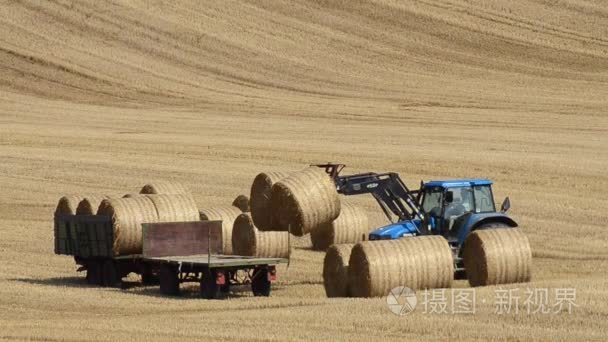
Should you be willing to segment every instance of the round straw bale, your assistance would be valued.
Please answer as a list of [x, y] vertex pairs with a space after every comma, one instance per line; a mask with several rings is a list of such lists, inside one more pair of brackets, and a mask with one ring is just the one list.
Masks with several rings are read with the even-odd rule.
[[396, 240], [368, 241], [361, 242], [353, 247], [349, 261], [348, 273], [349, 277], [349, 287], [350, 295], [357, 297], [375, 297], [387, 295], [390, 290], [398, 286], [406, 286], [412, 289], [445, 288], [451, 286], [454, 275], [454, 267], [452, 253], [446, 239], [441, 236], [419, 236], [417, 237], [407, 237]]
[[123, 194], [122, 198], [129, 198], [139, 196], [141, 196], [141, 194], [137, 193], [128, 193], [124, 195]]
[[142, 252], [142, 223], [149, 223], [158, 222], [158, 214], [155, 205], [149, 197], [145, 196], [140, 196], [131, 198], [107, 199], [102, 201], [97, 211], [98, 215], [111, 216], [114, 236], [113, 247], [113, 251], [115, 255], [139, 254]]
[[479, 229], [468, 236], [463, 247], [463, 259], [468, 280], [471, 286], [480, 286], [526, 282], [530, 281], [531, 275], [532, 254], [528, 239], [520, 229], [514, 228]]
[[198, 221], [200, 220], [199, 212], [196, 204], [191, 194], [183, 194], [175, 195], [164, 194], [162, 195], [145, 195], [151, 199], [155, 206], [159, 217], [159, 222], [175, 222]]
[[324, 285], [327, 297], [348, 297], [348, 264], [352, 249], [355, 244], [335, 244], [328, 248], [324, 259], [323, 274]]
[[334, 183], [324, 171], [318, 168], [309, 168], [293, 174], [275, 183], [272, 188], [271, 199], [271, 210], [276, 216], [276, 228], [283, 230], [291, 229], [291, 233], [297, 236], [302, 236], [325, 224], [330, 223], [339, 216], [341, 206], [339, 197]]
[[250, 208], [249, 199], [250, 198], [245, 195], [240, 195], [236, 197], [232, 203], [232, 205], [238, 208], [243, 212], [250, 212]]
[[100, 196], [87, 196], [82, 200], [80, 201], [76, 210], [76, 215], [95, 215], [99, 206], [103, 200], [108, 198], [108, 196], [98, 195]]
[[232, 236], [233, 226], [236, 219], [242, 213], [240, 209], [232, 206], [228, 206], [226, 207], [217, 207], [200, 210], [200, 220], [205, 221], [209, 220], [214, 221], [218, 220], [222, 221], [222, 230], [223, 250], [223, 254], [229, 255], [233, 253], [232, 244]]
[[249, 213], [243, 213], [237, 217], [234, 223], [234, 228], [232, 234], [232, 243], [233, 253], [237, 255], [261, 257], [268, 257], [287, 258], [289, 255], [289, 240], [287, 232], [270, 231], [266, 232], [259, 231], [254, 225], [252, 218]]
[[354, 205], [346, 202], [342, 202], [340, 215], [333, 222], [322, 225], [318, 228], [312, 231], [310, 235], [313, 249], [325, 251], [332, 245], [336, 244], [351, 243], [355, 243], [366, 240], [370, 229], [366, 212], [363, 208]]
[[166, 181], [157, 181], [144, 185], [141, 190], [139, 194], [191, 194], [182, 184], [174, 182]]
[[250, 194], [250, 206], [252, 218], [256, 227], [260, 230], [265, 231], [273, 229], [273, 219], [274, 217], [270, 208], [272, 186], [278, 181], [290, 175], [286, 172], [267, 172], [258, 174], [253, 181]]
[[55, 216], [60, 215], [75, 215], [77, 208], [79, 204], [87, 195], [67, 195], [69, 196], [64, 196], [59, 199], [55, 212]]

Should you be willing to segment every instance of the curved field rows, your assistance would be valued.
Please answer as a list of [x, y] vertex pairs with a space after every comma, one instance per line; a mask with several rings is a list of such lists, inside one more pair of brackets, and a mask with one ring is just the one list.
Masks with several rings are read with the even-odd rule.
[[[493, 0], [349, 1], [345, 0], [157, 1], [7, 1], [0, 1], [0, 217], [0, 339], [115, 340], [219, 339], [414, 340], [476, 339], [605, 340], [608, 311], [608, 238], [606, 234], [608, 199], [608, 5], [602, 0]], [[163, 298], [154, 286], [115, 290], [87, 287], [69, 258], [53, 255], [51, 216], [61, 194], [93, 192], [122, 195], [153, 179], [176, 179], [191, 188], [200, 207], [230, 202], [237, 194], [246, 193], [256, 173], [269, 170], [291, 170], [327, 160], [347, 163], [347, 171], [397, 171], [413, 187], [422, 179], [485, 177], [494, 179], [497, 202], [510, 195], [513, 214], [529, 236], [534, 254], [533, 283], [503, 287], [520, 289], [520, 306], [524, 301], [526, 288], [577, 288], [574, 314], [494, 314], [495, 287], [477, 289], [477, 313], [468, 315], [424, 314], [421, 309], [403, 318], [392, 315], [382, 300], [325, 299], [321, 276], [322, 254], [308, 249], [308, 239], [299, 240], [290, 268], [279, 270], [280, 283], [271, 298], [257, 299], [244, 292], [225, 302], [197, 300], [195, 287], [182, 299]], [[369, 198], [360, 198], [376, 226], [384, 223], [379, 210]], [[456, 287], [467, 287], [466, 282], [456, 281]]]

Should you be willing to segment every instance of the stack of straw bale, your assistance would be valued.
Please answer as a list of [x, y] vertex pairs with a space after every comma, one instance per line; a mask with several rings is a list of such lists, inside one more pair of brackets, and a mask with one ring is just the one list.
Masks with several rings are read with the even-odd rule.
[[324, 171], [318, 168], [309, 168], [290, 175], [274, 184], [271, 191], [271, 213], [276, 216], [275, 228], [279, 230], [286, 230], [290, 229], [291, 233], [297, 236], [302, 236], [316, 229], [325, 224], [329, 224], [339, 216], [341, 207], [340, 200], [334, 183]]
[[251, 215], [247, 213], [243, 213], [237, 217], [234, 223], [234, 229], [232, 233], [232, 241], [233, 253], [237, 255], [261, 257], [269, 257], [286, 258], [290, 255], [289, 246], [289, 238], [287, 232], [271, 231], [259, 231], [254, 225]]
[[333, 222], [324, 224], [312, 231], [310, 235], [313, 249], [325, 251], [332, 245], [336, 244], [355, 243], [366, 240], [370, 229], [367, 215], [364, 209], [355, 205], [342, 201], [340, 215]]
[[371, 297], [386, 296], [391, 289], [400, 286], [406, 286], [412, 289], [446, 288], [451, 286], [454, 274], [454, 267], [452, 253], [447, 241], [443, 236], [420, 236], [402, 238], [397, 240], [363, 241], [354, 246], [349, 259], [348, 274], [349, 291], [351, 296], [358, 297]]
[[242, 214], [241, 209], [231, 206], [224, 207], [216, 207], [200, 210], [200, 220], [205, 221], [222, 221], [222, 232], [223, 250], [223, 254], [229, 255], [233, 253], [232, 244], [232, 234], [234, 222], [238, 216]]
[[475, 231], [468, 236], [463, 248], [463, 257], [468, 280], [471, 286], [482, 286], [500, 284], [527, 282], [531, 280], [532, 254], [528, 239], [519, 228], [499, 228], [479, 230]]
[[250, 194], [250, 206], [251, 214], [254, 224], [259, 230], [266, 231], [275, 229], [274, 218], [270, 205], [271, 203], [271, 190], [273, 185], [278, 181], [290, 175], [290, 173], [284, 172], [268, 172], [258, 174], [253, 181]]
[[349, 297], [348, 274], [348, 264], [352, 249], [355, 244], [336, 244], [328, 248], [324, 259], [323, 270], [323, 277], [324, 285], [327, 297]]

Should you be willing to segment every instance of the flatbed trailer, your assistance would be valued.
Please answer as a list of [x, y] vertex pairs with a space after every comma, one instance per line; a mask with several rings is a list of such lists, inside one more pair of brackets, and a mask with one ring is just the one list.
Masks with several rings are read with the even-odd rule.
[[60, 232], [56, 235], [65, 239], [56, 242], [56, 254], [73, 255], [76, 262], [80, 266], [79, 271], [87, 271], [86, 279], [89, 284], [112, 287], [123, 287], [122, 278], [133, 272], [141, 275], [142, 283], [149, 285], [158, 284], [162, 294], [175, 296], [180, 294], [180, 284], [187, 282], [199, 282], [200, 292], [203, 298], [212, 299], [221, 298], [230, 291], [231, 286], [248, 285], [255, 296], [270, 296], [271, 284], [276, 278], [276, 265], [289, 262], [283, 258], [263, 258], [222, 254], [222, 236], [221, 221], [209, 221], [154, 223], [142, 224], [142, 254], [114, 255], [112, 246], [113, 238], [112, 224], [110, 218], [93, 215], [84, 216], [68, 215], [54, 218], [56, 227]]

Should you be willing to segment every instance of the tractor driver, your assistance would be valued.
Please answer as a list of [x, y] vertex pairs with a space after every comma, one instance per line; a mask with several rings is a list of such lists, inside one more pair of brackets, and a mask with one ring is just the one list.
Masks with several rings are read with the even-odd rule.
[[[472, 189], [469, 187], [463, 187], [459, 188], [447, 189], [452, 192], [452, 202], [447, 205], [444, 212], [444, 218], [448, 224], [449, 229], [450, 231], [455, 220], [466, 213], [472, 211], [474, 207], [473, 204]], [[456, 195], [458, 192], [458, 196]]]

